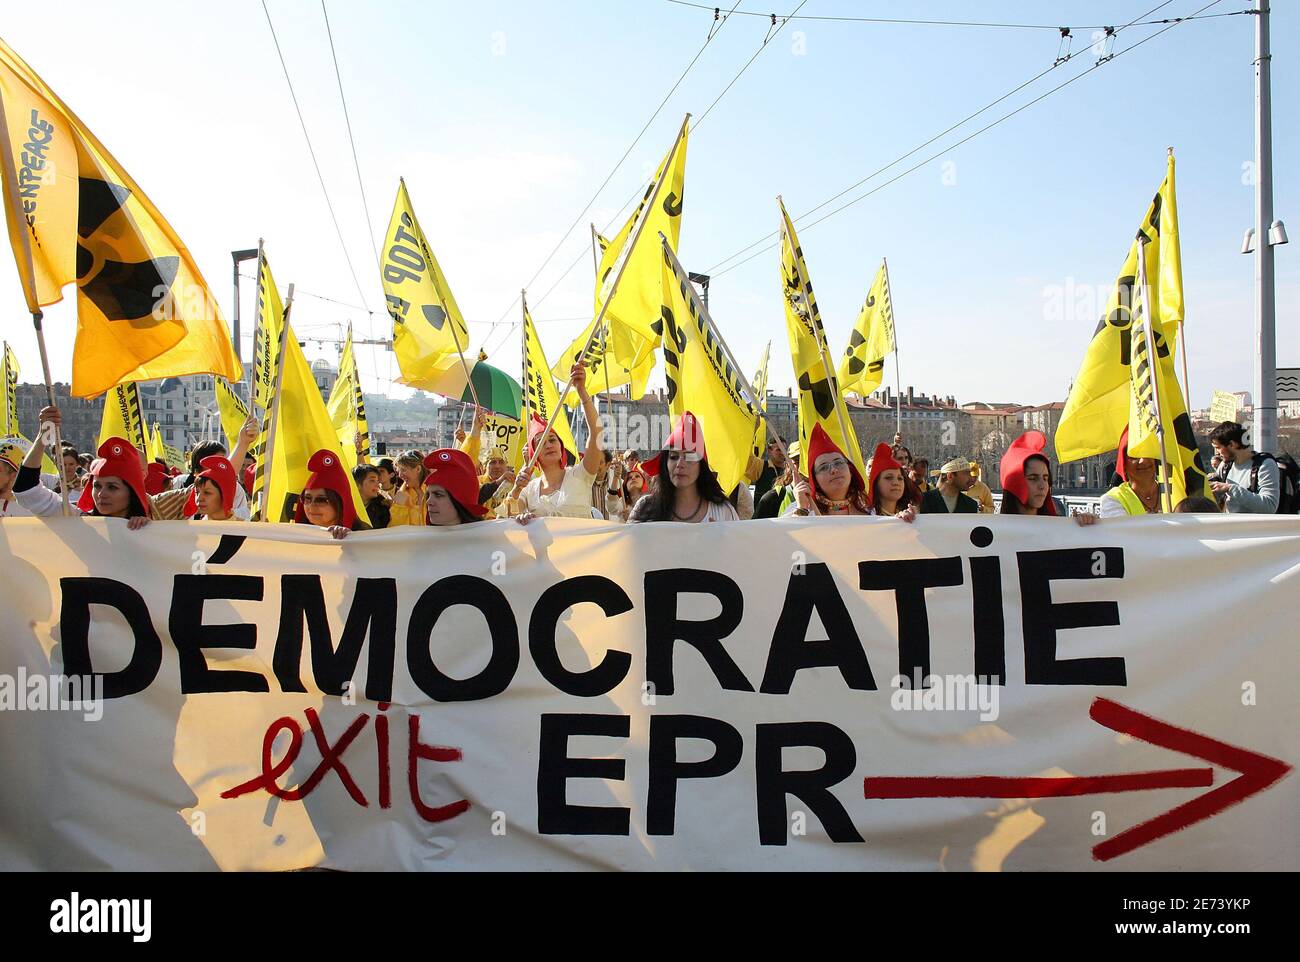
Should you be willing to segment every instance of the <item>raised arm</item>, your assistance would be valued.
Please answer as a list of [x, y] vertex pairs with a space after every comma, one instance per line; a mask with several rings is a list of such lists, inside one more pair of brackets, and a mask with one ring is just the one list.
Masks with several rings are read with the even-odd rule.
[[258, 437], [260, 425], [256, 417], [250, 417], [244, 423], [240, 431], [235, 449], [231, 452], [230, 462], [237, 475], [241, 473], [244, 457]]
[[580, 361], [572, 367], [572, 382], [583, 408], [589, 429], [589, 435], [582, 457], [583, 468], [590, 475], [595, 475], [601, 470], [603, 455], [601, 448], [601, 439], [602, 429], [595, 403], [587, 391], [585, 365]]

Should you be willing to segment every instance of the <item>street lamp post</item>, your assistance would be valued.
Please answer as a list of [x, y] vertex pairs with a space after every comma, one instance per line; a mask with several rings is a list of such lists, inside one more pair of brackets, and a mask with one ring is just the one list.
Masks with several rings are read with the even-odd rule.
[[232, 336], [235, 353], [239, 359], [242, 367], [242, 358], [240, 346], [241, 335], [240, 280], [239, 266], [242, 261], [251, 260], [258, 257], [258, 249], [231, 251], [234, 295], [232, 318]]

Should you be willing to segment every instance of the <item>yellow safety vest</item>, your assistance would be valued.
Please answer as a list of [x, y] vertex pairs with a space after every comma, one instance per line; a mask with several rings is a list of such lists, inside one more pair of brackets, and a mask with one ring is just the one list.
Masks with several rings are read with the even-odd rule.
[[1127, 514], [1140, 516], [1147, 513], [1145, 507], [1137, 494], [1127, 482], [1118, 485], [1109, 490], [1103, 497], [1112, 497], [1121, 503]]

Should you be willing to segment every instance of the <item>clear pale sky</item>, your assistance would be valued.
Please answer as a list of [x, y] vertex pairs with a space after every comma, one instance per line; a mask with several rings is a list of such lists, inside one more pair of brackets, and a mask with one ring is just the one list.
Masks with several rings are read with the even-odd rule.
[[[229, 316], [232, 250], [265, 242], [278, 283], [299, 285], [293, 323], [300, 338], [334, 339], [350, 319], [358, 338], [389, 333], [371, 238], [381, 238], [401, 174], [470, 327], [475, 348], [486, 342], [496, 364], [517, 374], [519, 350], [511, 304], [705, 40], [713, 14], [660, 0], [329, 3], [329, 13], [371, 216], [366, 224], [319, 1], [269, 0], [270, 10], [362, 291], [358, 293], [331, 222], [259, 2], [65, 2], [52, 15], [4, 17], [4, 37], [107, 145], [183, 237]], [[1250, 390], [1254, 342], [1253, 258], [1239, 255], [1242, 233], [1253, 221], [1253, 194], [1243, 166], [1253, 159], [1253, 17], [1233, 16], [1181, 24], [811, 229], [797, 225], [834, 354], [838, 355], [882, 255], [889, 258], [904, 384], [968, 400], [1052, 401], [1064, 397], [1131, 238], [1165, 170], [1165, 146], [1176, 148], [1193, 404], [1208, 403], [1210, 389]], [[793, 20], [772, 40], [690, 139], [680, 257], [689, 270], [705, 271], [776, 228], [778, 192], [796, 217], [1050, 66], [1059, 51], [1057, 31]], [[650, 175], [688, 110], [699, 117], [756, 50], [769, 26], [766, 19], [736, 15], [723, 28], [529, 292], [533, 314], [552, 357], [577, 333], [593, 302], [588, 222], [604, 226]], [[1300, 366], [1300, 208], [1295, 5], [1275, 3], [1273, 34], [1275, 209], [1298, 242], [1277, 249], [1278, 366]], [[792, 382], [774, 250], [714, 279], [711, 311], [742, 365], [752, 369], [770, 338], [774, 387]], [[808, 0], [800, 15], [904, 17], [1076, 25], [1125, 24], [1159, 1], [890, 3]], [[843, 198], [856, 196], [1094, 64], [1089, 51]], [[39, 380], [39, 360], [11, 259], [0, 267], [0, 302], [11, 305], [5, 335], [19, 352], [26, 380]], [[75, 319], [72, 293], [46, 313], [54, 376], [68, 379]], [[368, 390], [389, 391], [397, 369], [383, 348], [360, 348], [357, 356]], [[1185, 16], [1207, 0], [1174, 0], [1151, 17]], [[252, 282], [244, 282], [244, 357], [251, 351]], [[1114, 41], [1117, 52], [1160, 28], [1133, 26]], [[1245, 0], [1224, 0], [1207, 14], [1245, 9]], [[1075, 29], [1075, 51], [1092, 42], [1092, 30]], [[310, 344], [309, 356], [336, 356], [332, 345]], [[544, 301], [542, 297], [579, 256], [579, 265]], [[770, 12], [747, 0], [740, 11]]]

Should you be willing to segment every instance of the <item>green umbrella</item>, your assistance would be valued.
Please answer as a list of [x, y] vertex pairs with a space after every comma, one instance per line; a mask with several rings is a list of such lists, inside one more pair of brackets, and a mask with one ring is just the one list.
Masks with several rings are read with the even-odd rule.
[[520, 418], [522, 389], [518, 381], [499, 369], [479, 360], [471, 370], [471, 382], [475, 393], [471, 392], [469, 385], [465, 386], [458, 399], [466, 403], [473, 403], [476, 392], [479, 405], [495, 413], [518, 420]]

